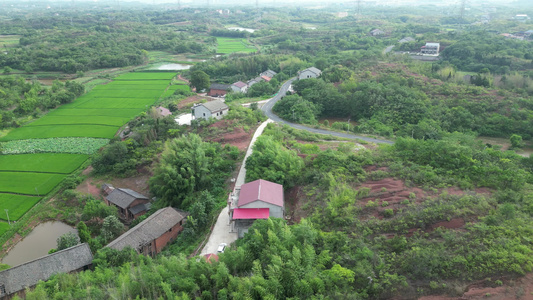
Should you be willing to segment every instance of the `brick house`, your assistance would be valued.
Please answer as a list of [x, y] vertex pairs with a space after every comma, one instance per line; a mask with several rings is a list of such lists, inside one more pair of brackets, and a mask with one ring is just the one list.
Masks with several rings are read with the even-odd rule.
[[127, 247], [131, 247], [141, 254], [153, 257], [157, 254], [169, 243], [175, 240], [180, 232], [181, 232], [186, 221], [187, 213], [183, 211], [170, 207], [166, 207], [159, 210], [131, 229], [110, 243], [105, 247], [121, 250]]
[[69, 273], [77, 271], [86, 270], [92, 263], [93, 257], [88, 244], [83, 243], [42, 257], [0, 272], [0, 299], [12, 298], [16, 294], [21, 295], [27, 287], [33, 287], [40, 281], [46, 281], [52, 276], [59, 273]]
[[284, 197], [282, 185], [265, 180], [260, 179], [242, 185], [234, 190], [229, 196], [228, 201], [231, 224], [233, 231], [237, 231], [239, 238], [243, 237], [255, 220], [259, 219], [280, 218], [284, 218]]
[[144, 214], [149, 210], [151, 205], [149, 201], [149, 198], [130, 189], [122, 188], [115, 188], [108, 195], [104, 197], [106, 204], [110, 206], [112, 205], [117, 207], [120, 217], [127, 222], [131, 221]]
[[213, 84], [210, 85], [210, 89], [208, 95], [212, 97], [221, 97], [226, 95], [231, 86], [230, 85], [213, 83]]

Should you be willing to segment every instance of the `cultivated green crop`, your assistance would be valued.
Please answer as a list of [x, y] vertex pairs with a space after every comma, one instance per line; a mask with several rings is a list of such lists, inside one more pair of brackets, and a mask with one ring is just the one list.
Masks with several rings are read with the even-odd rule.
[[108, 108], [94, 109], [87, 109], [65, 108], [60, 108], [53, 111], [47, 114], [47, 116], [109, 116], [120, 117], [128, 119], [128, 120], [135, 116], [144, 110], [144, 106], [142, 109], [138, 108], [122, 109], [112, 109]]
[[0, 192], [33, 195], [46, 195], [66, 177], [66, 175], [60, 174], [32, 173], [30, 172], [0, 172]]
[[93, 98], [107, 98], [105, 99], [114, 98], [149, 98], [154, 99], [154, 97], [159, 97], [164, 89], [164, 88], [158, 90], [139, 90], [125, 89], [118, 90], [114, 89], [100, 90], [95, 90], [90, 93]]
[[171, 79], [176, 76], [176, 72], [131, 72], [119, 76], [113, 79], [116, 80], [167, 80], [167, 81]]
[[225, 54], [237, 52], [254, 52], [258, 50], [253, 46], [249, 45], [246, 39], [230, 38], [222, 38], [218, 37], [217, 40], [218, 45], [217, 49], [217, 53], [223, 53]]
[[173, 95], [176, 90], [190, 91], [190, 87], [186, 85], [172, 85], [163, 93], [162, 98], [167, 97], [171, 95]]
[[[29, 196], [12, 194], [8, 194], [0, 193], [0, 208], [8, 209], [9, 219], [11, 221], [16, 221], [26, 212], [38, 202], [42, 198], [37, 196]], [[3, 226], [4, 224], [7, 225], [7, 223], [0, 222], [0, 235], [3, 233], [2, 230], [6, 230], [10, 227]], [[3, 210], [0, 214], [0, 219], [7, 221], [7, 215]]]
[[33, 172], [56, 173], [69, 174], [78, 168], [88, 157], [88, 155], [76, 154], [52, 153], [38, 153], [34, 154], [0, 155], [0, 171], [16, 171]]
[[82, 125], [82, 124], [89, 125], [101, 125], [122, 126], [130, 120], [128, 118], [124, 118], [107, 116], [45, 116], [27, 125], [28, 126], [55, 125], [75, 125], [73, 124]]
[[155, 101], [159, 99], [159, 94], [157, 97], [151, 98], [113, 98], [103, 99], [105, 98], [98, 99], [94, 99], [90, 102], [84, 103], [75, 108], [81, 109], [88, 108], [98, 108], [102, 107], [109, 108], [120, 108], [118, 109], [127, 108], [138, 108], [144, 110], [149, 106], [153, 104]]
[[82, 137], [105, 138], [112, 138], [118, 130], [119, 126], [91, 125], [45, 125], [41, 126], [26, 126], [15, 129], [6, 136], [0, 139], [0, 141], [6, 141], [24, 139], [49, 138], [54, 137]]
[[4, 234], [9, 228], [9, 227], [8, 223], [0, 222], [0, 236]]
[[86, 138], [78, 138], [73, 137], [69, 138], [58, 138], [38, 139], [16, 140], [0, 143], [3, 154], [15, 154], [38, 153], [60, 153], [83, 154], [91, 154], [107, 144], [109, 140], [108, 139]]

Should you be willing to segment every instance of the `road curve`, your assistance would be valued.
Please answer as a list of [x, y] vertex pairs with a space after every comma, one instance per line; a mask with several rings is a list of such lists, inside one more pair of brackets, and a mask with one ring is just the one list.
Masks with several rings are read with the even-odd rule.
[[282, 123], [294, 128], [304, 130], [315, 133], [335, 136], [343, 138], [354, 139], [358, 139], [369, 142], [380, 144], [393, 144], [393, 142], [391, 141], [377, 139], [345, 133], [331, 131], [309, 127], [299, 124], [292, 123], [282, 119], [273, 113], [272, 109], [276, 102], [280, 100], [284, 96], [285, 96], [292, 82], [296, 80], [296, 78], [291, 78], [286, 82], [282, 85], [278, 93], [266, 103], [262, 106], [261, 110], [264, 112], [267, 117], [277, 123]]

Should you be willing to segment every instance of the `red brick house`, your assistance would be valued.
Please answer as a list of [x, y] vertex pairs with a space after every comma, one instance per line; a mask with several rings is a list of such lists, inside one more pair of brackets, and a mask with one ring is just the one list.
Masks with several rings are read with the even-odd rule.
[[106, 204], [110, 206], [112, 205], [117, 207], [120, 217], [127, 222], [131, 221], [144, 214], [149, 210], [151, 205], [149, 201], [149, 198], [130, 189], [122, 188], [114, 188], [108, 195], [104, 197]]
[[221, 97], [226, 95], [228, 91], [231, 87], [230, 85], [213, 83], [212, 85], [211, 83], [210, 89], [208, 95], [212, 97]]
[[121, 250], [129, 246], [141, 254], [153, 257], [157, 254], [169, 243], [175, 240], [179, 234], [183, 229], [188, 213], [171, 207], [167, 207], [157, 211], [146, 219], [113, 241], [106, 246], [117, 250]]

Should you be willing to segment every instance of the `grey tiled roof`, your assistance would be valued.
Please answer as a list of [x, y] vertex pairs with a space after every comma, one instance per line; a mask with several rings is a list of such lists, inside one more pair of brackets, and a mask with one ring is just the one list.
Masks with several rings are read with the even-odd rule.
[[112, 203], [122, 208], [128, 208], [128, 207], [131, 203], [137, 199], [142, 199], [149, 200], [147, 197], [130, 189], [120, 188], [116, 188], [107, 196], [106, 197], [107, 200]]
[[137, 250], [139, 247], [148, 243], [159, 237], [181, 221], [186, 218], [187, 213], [182, 211], [177, 210], [171, 207], [167, 207], [159, 210], [137, 225], [107, 245], [106, 247], [121, 250], [129, 246]]
[[7, 295], [12, 294], [29, 287], [36, 285], [40, 280], [45, 281], [49, 279], [54, 274], [71, 272], [79, 269], [92, 263], [93, 257], [88, 244], [84, 243], [54, 253], [14, 267], [0, 272], [0, 284], [4, 285]]
[[225, 90], [229, 89], [230, 87], [230, 85], [224, 84], [220, 84], [214, 83], [210, 85], [210, 89]]
[[322, 72], [321, 70], [315, 67], [310, 67], [308, 68], [303, 70], [302, 72], [306, 71], [306, 70], [316, 74], [316, 75], [320, 75]]
[[220, 111], [224, 109], [228, 109], [228, 107], [225, 103], [220, 100], [213, 100], [215, 101], [211, 101], [204, 103], [200, 104], [203, 105], [205, 107], [212, 113]]
[[137, 205], [129, 209], [130, 212], [134, 215], [135, 215], [143, 211], [147, 211], [150, 209], [151, 205], [151, 203], [143, 203], [138, 205]]

